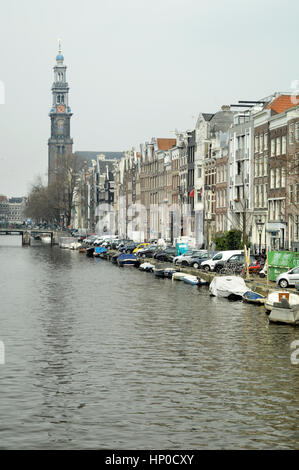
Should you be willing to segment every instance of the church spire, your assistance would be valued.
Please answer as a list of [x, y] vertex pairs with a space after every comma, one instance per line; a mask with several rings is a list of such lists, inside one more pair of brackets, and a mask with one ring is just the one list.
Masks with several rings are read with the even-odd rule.
[[62, 65], [64, 60], [64, 58], [62, 54], [61, 41], [61, 39], [59, 39], [58, 42], [58, 55], [56, 56], [56, 60], [58, 65]]

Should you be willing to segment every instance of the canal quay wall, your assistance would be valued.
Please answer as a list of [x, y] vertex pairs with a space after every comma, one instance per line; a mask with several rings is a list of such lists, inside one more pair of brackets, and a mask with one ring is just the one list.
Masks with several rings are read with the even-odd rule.
[[[266, 297], [270, 293], [276, 290], [281, 290], [274, 282], [270, 281], [267, 282], [267, 278], [258, 278], [257, 276], [253, 276], [248, 279], [245, 279], [245, 282], [249, 289]], [[180, 272], [193, 275], [197, 277], [201, 278], [209, 283], [211, 283], [215, 276], [222, 276], [213, 272], [208, 272], [190, 267], [179, 267]], [[157, 264], [161, 265], [165, 264], [165, 267], [170, 265], [170, 263], [164, 262], [159, 261], [154, 258], [145, 258], [140, 262], [147, 262], [157, 266]], [[118, 253], [117, 251], [109, 251], [106, 257], [110, 260], [114, 255]], [[283, 290], [291, 292], [296, 293], [295, 289], [288, 288]]]

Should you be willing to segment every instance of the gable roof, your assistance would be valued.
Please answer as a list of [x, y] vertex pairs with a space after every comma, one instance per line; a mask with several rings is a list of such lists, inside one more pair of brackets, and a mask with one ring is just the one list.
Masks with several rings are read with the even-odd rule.
[[159, 151], [160, 150], [168, 150], [176, 145], [176, 139], [174, 138], [157, 138], [157, 143]]
[[202, 113], [202, 115], [205, 121], [210, 121], [214, 115], [215, 114], [207, 113]]
[[270, 109], [272, 115], [275, 114], [279, 114], [297, 105], [298, 103], [299, 96], [297, 96], [281, 94], [275, 99], [270, 103], [267, 105], [265, 109]]

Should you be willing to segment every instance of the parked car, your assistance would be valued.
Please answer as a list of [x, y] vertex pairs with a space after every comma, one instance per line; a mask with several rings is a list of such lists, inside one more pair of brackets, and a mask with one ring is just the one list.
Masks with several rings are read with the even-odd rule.
[[160, 250], [157, 247], [157, 245], [150, 245], [144, 248], [145, 249], [140, 249], [137, 254], [138, 257], [145, 258], [150, 258], [154, 257], [155, 253], [156, 253]]
[[[225, 260], [221, 260], [215, 263], [214, 270], [216, 272], [220, 272], [224, 267], [228, 267], [233, 264], [239, 266], [241, 271], [243, 266], [245, 265], [245, 255], [243, 254], [234, 254], [227, 259]], [[255, 257], [256, 256], [250, 255], [250, 266], [252, 266], [256, 265], [257, 261]]]
[[116, 247], [116, 249], [120, 250], [122, 248], [126, 245], [130, 243], [133, 243], [133, 240], [127, 239], [123, 239], [119, 240], [119, 242]]
[[[192, 256], [190, 260], [189, 261], [189, 266], [195, 268], [195, 269], [199, 269], [201, 268], [201, 264], [208, 259], [208, 254], [206, 253], [207, 254], [202, 254], [201, 257], [200, 257], [196, 255]], [[213, 251], [212, 255], [213, 257], [215, 253]], [[211, 252], [210, 255], [211, 257]]]
[[213, 271], [215, 266], [218, 261], [224, 261], [231, 257], [232, 255], [239, 254], [244, 254], [244, 251], [240, 250], [228, 250], [226, 251], [220, 251], [215, 255], [211, 258], [205, 261], [201, 264], [201, 268], [205, 270], [206, 271]]
[[164, 261], [173, 262], [173, 260], [176, 254], [176, 248], [172, 247], [168, 247], [170, 248], [166, 248], [165, 250], [159, 251], [156, 253], [155, 252], [154, 258], [160, 261]]
[[[175, 257], [173, 261], [176, 265], [180, 264], [183, 266], [189, 266], [189, 261], [190, 263], [191, 258], [195, 256], [199, 258], [203, 257], [203, 255], [207, 254], [207, 250], [189, 250], [187, 251], [181, 255]], [[207, 260], [207, 255], [206, 258]]]
[[97, 241], [98, 237], [97, 235], [92, 235], [88, 236], [86, 239], [85, 237], [84, 243], [89, 244], [87, 245], [92, 245], [95, 241], [96, 239]]
[[133, 243], [135, 242], [127, 244], [125, 246], [119, 249], [120, 252], [125, 253], [132, 254], [136, 247], [137, 247], [137, 243]]
[[279, 275], [276, 279], [276, 283], [282, 288], [286, 288], [290, 286], [294, 286], [298, 284], [299, 282], [299, 266], [298, 266], [286, 272]]
[[141, 243], [139, 244], [138, 244], [133, 252], [135, 254], [140, 250], [150, 245], [150, 243]]

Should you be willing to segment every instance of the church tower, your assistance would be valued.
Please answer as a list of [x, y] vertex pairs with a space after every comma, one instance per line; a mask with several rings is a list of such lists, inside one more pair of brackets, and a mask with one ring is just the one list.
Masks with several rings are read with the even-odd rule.
[[51, 121], [51, 136], [48, 142], [48, 184], [52, 181], [59, 169], [60, 164], [59, 163], [64, 157], [68, 157], [72, 155], [73, 140], [70, 136], [70, 122], [72, 114], [69, 105], [69, 88], [66, 79], [66, 71], [67, 67], [64, 64], [64, 58], [61, 49], [61, 45], [59, 42], [59, 50], [54, 68], [54, 82], [52, 86], [52, 107], [49, 114]]

